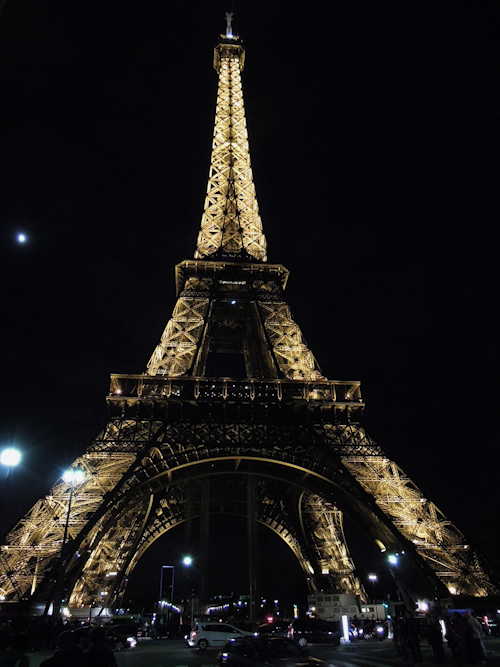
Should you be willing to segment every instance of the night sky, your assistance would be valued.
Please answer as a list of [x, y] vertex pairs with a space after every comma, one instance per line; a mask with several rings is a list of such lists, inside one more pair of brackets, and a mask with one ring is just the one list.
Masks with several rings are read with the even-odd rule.
[[[293, 312], [325, 375], [332, 379], [361, 379], [369, 433], [493, 562], [498, 561], [498, 355], [498, 158], [500, 10], [496, 2], [400, 3], [349, 2], [297, 5], [287, 2], [234, 2], [236, 31], [243, 36], [248, 56], [243, 77], [255, 183], [271, 262], [282, 262], [292, 271], [287, 294]], [[15, 443], [24, 450], [24, 464], [0, 487], [2, 533], [49, 487], [105, 423], [109, 372], [142, 372], [174, 306], [174, 264], [193, 255], [206, 189], [217, 85], [211, 54], [231, 2], [85, 3], [9, 0], [0, 18], [0, 106], [2, 387], [0, 443]], [[223, 573], [244, 590], [243, 544], [226, 545], [238, 528], [219, 524], [214, 538], [222, 554], [235, 547]], [[181, 542], [172, 535], [154, 561], [177, 556]], [[269, 553], [281, 558], [282, 546], [267, 537]], [[14, 239], [19, 230], [29, 234], [29, 243], [21, 247]]]

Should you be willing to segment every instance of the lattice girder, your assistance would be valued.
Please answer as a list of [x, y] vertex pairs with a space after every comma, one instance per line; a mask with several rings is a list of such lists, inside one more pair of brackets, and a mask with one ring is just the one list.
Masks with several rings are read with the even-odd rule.
[[453, 594], [463, 593], [482, 596], [494, 592], [495, 588], [484, 571], [476, 555], [466, 541], [463, 535], [444, 515], [435, 504], [425, 498], [420, 490], [405, 474], [397, 464], [382, 455], [369, 457], [343, 457], [342, 462], [368, 493], [372, 494], [380, 508], [388, 515], [403, 535], [414, 544], [419, 555], [426, 560]]
[[[150, 545], [164, 534], [184, 521], [190, 521], [199, 517], [201, 513], [201, 497], [194, 501], [191, 496], [189, 504], [184, 493], [184, 486], [167, 487], [160, 492], [156, 502], [156, 508], [144, 533], [133, 560], [127, 570], [127, 574], [131, 572]], [[262, 478], [258, 484], [257, 497], [258, 495], [256, 520], [271, 529], [287, 544], [296, 557], [310, 585], [314, 585], [310, 576], [312, 568], [303, 551], [303, 546], [283, 503], [279, 487]], [[210, 513], [245, 517], [247, 510], [243, 493], [235, 494], [236, 489], [245, 489], [246, 480], [244, 477], [227, 480], [221, 485], [215, 479], [210, 488]], [[226, 493], [229, 488], [231, 493]]]
[[303, 340], [300, 329], [292, 318], [288, 303], [276, 301], [259, 301], [259, 308], [262, 315], [264, 326], [280, 370], [285, 377], [294, 380], [317, 380], [322, 378], [313, 355]]
[[266, 241], [262, 230], [251, 167], [240, 72], [243, 60], [242, 46], [234, 45], [218, 45], [216, 61], [219, 78], [213, 144], [207, 192], [195, 257], [200, 258], [212, 256], [218, 252], [230, 256], [237, 256], [243, 253], [260, 261], [266, 261]]
[[174, 377], [184, 375], [189, 372], [198, 349], [198, 345], [204, 324], [209, 301], [208, 298], [198, 298], [180, 297], [174, 309], [172, 317], [168, 322], [160, 341], [155, 349], [147, 367], [148, 375], [155, 375], [162, 374]]
[[[274, 444], [268, 450], [260, 444], [242, 446], [241, 444], [235, 449], [239, 431], [229, 426], [226, 430], [226, 435], [220, 430], [215, 432], [215, 439], [206, 437], [210, 431], [213, 435], [213, 425], [207, 425], [207, 430], [203, 430], [204, 435], [197, 444], [193, 437], [198, 432], [193, 424], [185, 424], [177, 428], [175, 440], [171, 441], [169, 437], [172, 433], [167, 424], [161, 431], [163, 440], [153, 448], [157, 453], [142, 459], [136, 475], [131, 476], [130, 480], [113, 500], [113, 510], [106, 519], [108, 527], [103, 526], [100, 536], [94, 539], [97, 546], [101, 540], [107, 541], [106, 532], [112, 526], [116, 525], [121, 515], [127, 513], [127, 507], [132, 507], [136, 503], [137, 493], [140, 497], [148, 493], [159, 493], [165, 483], [170, 484], [174, 470], [185, 470], [186, 463], [202, 464], [214, 460], [219, 460], [225, 453], [232, 462], [228, 471], [234, 470], [231, 466], [237, 464], [241, 474], [245, 474], [242, 463], [238, 463], [238, 457], [233, 457], [236, 450], [242, 458], [246, 454], [265, 456], [268, 461], [272, 456], [276, 462], [287, 461], [300, 463], [312, 453], [311, 444], [298, 445], [291, 432], [286, 433], [289, 449], [285, 452], [276, 448]], [[319, 470], [330, 479], [340, 476], [344, 485], [347, 481], [344, 474], [339, 471], [335, 472], [337, 465], [336, 460], [331, 460], [328, 468], [323, 455], [313, 456], [312, 462], [323, 460]], [[92, 593], [104, 584], [101, 579], [97, 584], [92, 584]], [[120, 563], [108, 561], [106, 567], [118, 568]], [[106, 573], [105, 567], [92, 566], [96, 572]], [[303, 479], [303, 471], [298, 479]], [[194, 473], [199, 469], [195, 466]], [[120, 442], [115, 444], [120, 448]]]
[[[63, 482], [58, 482], [47, 497], [38, 501], [28, 513], [8, 534], [2, 549], [2, 561], [0, 565], [0, 592], [7, 597], [14, 594], [24, 596], [43, 579], [55, 562], [62, 556], [61, 552], [70, 492], [70, 487]], [[103, 502], [104, 495], [113, 491], [119, 480], [134, 461], [135, 457], [127, 453], [114, 453], [104, 457], [89, 452], [75, 460], [74, 465], [84, 469], [86, 476], [86, 481], [74, 490], [68, 526], [68, 542], [76, 541], [81, 530]]]
[[[407, 525], [396, 526], [396, 521], [409, 515], [393, 500], [409, 488], [410, 507], [416, 507], [415, 486], [409, 483], [400, 470], [380, 454], [380, 450], [357, 425], [244, 423], [236, 424], [183, 422], [158, 419], [133, 420], [127, 414], [134, 409], [128, 406], [122, 418], [113, 420], [78, 462], [88, 470], [88, 482], [75, 493], [73, 510], [69, 519], [72, 551], [80, 550], [82, 557], [68, 561], [68, 576], [74, 583], [73, 601], [78, 604], [86, 603], [104, 585], [106, 572], [122, 570], [134, 555], [124, 547], [131, 544], [140, 533], [142, 500], [158, 493], [168, 484], [184, 482], [186, 474], [214, 474], [234, 473], [248, 474], [252, 466], [261, 466], [252, 474], [279, 475], [321, 497], [314, 480], [322, 480], [331, 490], [326, 502], [345, 506], [351, 496], [356, 499], [350, 513], [363, 504], [373, 530], [389, 548], [401, 548], [400, 534], [412, 539]], [[18, 587], [25, 595], [35, 579], [39, 582], [58, 558], [67, 504], [64, 485], [57, 485], [52, 495], [35, 505], [27, 520], [18, 525], [7, 541], [17, 548], [3, 550]], [[429, 538], [426, 547], [416, 544], [418, 552], [442, 580], [450, 583], [449, 573], [456, 573], [457, 558], [462, 552], [440, 546], [437, 550]], [[338, 563], [348, 557], [331, 531], [323, 560]], [[433, 540], [450, 530], [433, 504], [428, 504], [426, 517], [432, 518]], [[1, 581], [3, 594], [12, 596], [15, 592], [5, 572]], [[482, 590], [477, 583], [481, 571], [476, 567], [470, 586], [475, 585], [476, 593]], [[347, 579], [341, 584], [356, 589], [352, 576], [346, 573]], [[370, 496], [378, 502], [379, 514], [373, 514]], [[108, 509], [98, 514], [105, 495]], [[449, 541], [449, 546], [457, 547], [456, 532]], [[41, 557], [33, 559], [38, 549]], [[49, 521], [53, 513], [57, 521]], [[327, 529], [333, 531], [331, 520]]]
[[[148, 490], [139, 498], [134, 497], [127, 507], [122, 508], [117, 520], [108, 520], [110, 527], [100, 538], [78, 579], [71, 595], [70, 606], [86, 606], [97, 603], [109, 605], [117, 602], [116, 597], [124, 591], [123, 583], [152, 543], [168, 531], [184, 522], [199, 518], [201, 512], [200, 501], [187, 500], [183, 486], [167, 486], [157, 490], [156, 495], [148, 501]], [[259, 496], [256, 520], [271, 529], [287, 544], [297, 558], [311, 589], [315, 590], [314, 581], [311, 577], [312, 568], [303, 551], [299, 536], [294, 529], [281, 500], [273, 494], [273, 486], [262, 479], [259, 483]], [[222, 486], [212, 485], [210, 513], [246, 517], [246, 503], [234, 497], [234, 490], [245, 481], [231, 480], [231, 495], [226, 495]], [[162, 456], [160, 450], [155, 448], [149, 461]]]
[[358, 596], [363, 600], [367, 599], [364, 589], [355, 571], [355, 566], [348, 549], [344, 534], [342, 512], [334, 505], [315, 494], [303, 493], [301, 499], [301, 514], [304, 530], [316, 554], [316, 558], [320, 571], [323, 576], [322, 587], [337, 592], [348, 592]]

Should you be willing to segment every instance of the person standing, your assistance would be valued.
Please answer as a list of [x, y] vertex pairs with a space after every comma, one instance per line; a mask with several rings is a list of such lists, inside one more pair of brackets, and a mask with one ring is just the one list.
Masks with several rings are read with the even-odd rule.
[[466, 641], [468, 649], [468, 658], [472, 664], [481, 664], [486, 662], [486, 653], [483, 641], [483, 631], [480, 622], [469, 612], [465, 615], [465, 619], [467, 630]]
[[466, 652], [466, 632], [465, 621], [459, 613], [455, 612], [447, 619], [446, 625], [448, 645], [452, 654], [455, 665], [461, 666], [465, 664]]
[[78, 646], [75, 639], [74, 633], [70, 631], [65, 631], [58, 637], [56, 649], [54, 655], [41, 663], [40, 667], [88, 667], [89, 664], [81, 650]]
[[100, 628], [95, 628], [92, 633], [90, 648], [86, 654], [88, 664], [94, 667], [118, 667], [113, 653], [106, 640], [106, 635], [104, 629]]
[[431, 614], [427, 620], [426, 635], [433, 652], [434, 664], [444, 664], [445, 660], [445, 656], [441, 626], [439, 620], [439, 616], [435, 614]]
[[3, 646], [0, 647], [0, 667], [29, 667], [30, 662], [28, 657], [25, 653], [22, 638], [12, 636], [4, 641]]
[[420, 646], [420, 635], [417, 620], [414, 616], [409, 614], [407, 617], [407, 629], [408, 645], [411, 656], [415, 664], [422, 663], [422, 658]]

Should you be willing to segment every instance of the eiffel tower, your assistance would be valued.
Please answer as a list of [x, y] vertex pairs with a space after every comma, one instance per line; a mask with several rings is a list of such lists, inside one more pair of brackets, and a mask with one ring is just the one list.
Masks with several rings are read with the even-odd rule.
[[[179, 524], [200, 519], [203, 558], [208, 545], [211, 516], [218, 513], [245, 517], [249, 543], [249, 582], [252, 605], [256, 594], [255, 560], [257, 523], [268, 527], [287, 544], [299, 562], [310, 591], [350, 592], [366, 598], [343, 534], [343, 514], [348, 512], [382, 551], [405, 551], [439, 594], [484, 596], [497, 590], [479, 556], [463, 535], [366, 433], [361, 423], [364, 406], [358, 381], [329, 380], [323, 377], [284, 296], [289, 272], [283, 265], [267, 263], [266, 245], [252, 176], [241, 77], [246, 55], [240, 39], [232, 33], [230, 15], [226, 29], [214, 51], [214, 66], [219, 78], [213, 144], [206, 199], [194, 258], [180, 262], [175, 269], [177, 303], [144, 373], [135, 375], [113, 374], [108, 397], [109, 419], [105, 428], [73, 464], [85, 471], [85, 481], [73, 488], [61, 480], [10, 530], [0, 551], [0, 599], [49, 603], [64, 598], [70, 607], [117, 606], [131, 572], [154, 541]], [[206, 577], [200, 595], [206, 595]]]

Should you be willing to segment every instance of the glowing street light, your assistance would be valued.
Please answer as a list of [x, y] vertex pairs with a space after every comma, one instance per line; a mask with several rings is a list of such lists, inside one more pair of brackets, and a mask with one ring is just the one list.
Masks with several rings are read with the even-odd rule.
[[[69, 468], [62, 474], [62, 479], [69, 487], [69, 496], [64, 528], [63, 538], [60, 552], [59, 563], [59, 570], [56, 581], [54, 595], [54, 599], [52, 603], [54, 616], [58, 617], [60, 613], [63, 583], [65, 567], [65, 553], [68, 536], [68, 532], [73, 496], [76, 487], [84, 482], [86, 478], [85, 470], [78, 468]], [[48, 614], [51, 601], [49, 597], [45, 606], [44, 617]]]
[[185, 555], [182, 559], [182, 564], [187, 567], [191, 567], [193, 564], [193, 560], [192, 556], [188, 555]]
[[28, 237], [26, 233], [22, 232], [20, 232], [16, 235], [16, 239], [18, 243], [22, 245], [26, 243], [28, 241]]
[[387, 559], [390, 565], [397, 566], [399, 563], [399, 555], [397, 554], [389, 554], [387, 557]]
[[63, 473], [62, 478], [64, 482], [72, 487], [72, 489], [79, 484], [83, 483], [85, 479], [85, 471], [79, 468], [69, 468]]
[[21, 462], [22, 456], [20, 450], [14, 447], [5, 447], [0, 453], [0, 464], [6, 467], [11, 468], [17, 466]]
[[369, 573], [371, 574], [368, 574], [368, 580], [372, 582], [374, 582], [378, 581], [378, 577], [377, 574], [373, 573]]

